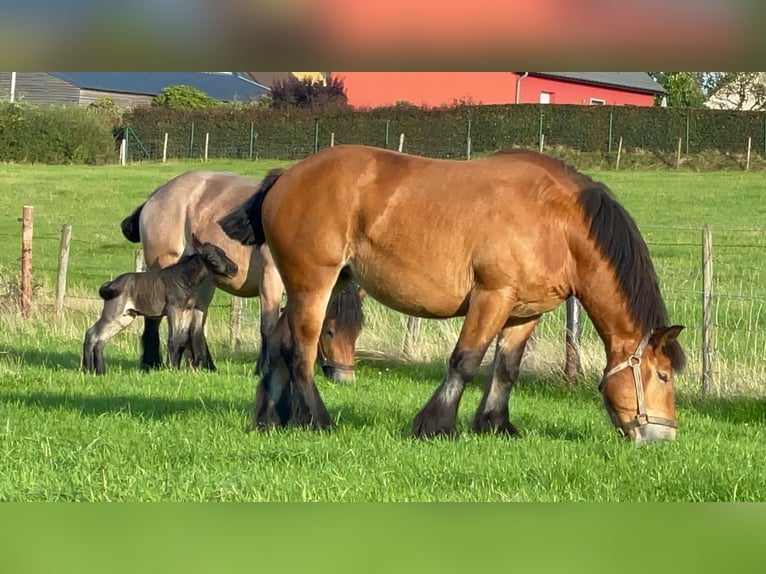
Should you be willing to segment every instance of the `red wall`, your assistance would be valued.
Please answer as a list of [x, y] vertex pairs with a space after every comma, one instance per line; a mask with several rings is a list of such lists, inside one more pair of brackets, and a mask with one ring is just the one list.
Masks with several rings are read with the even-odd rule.
[[[452, 104], [459, 101], [477, 104], [502, 104], [515, 103], [518, 74], [510, 72], [332, 72], [333, 76], [343, 78], [350, 106], [364, 108], [392, 105], [400, 101], [407, 101], [415, 105], [433, 107]], [[605, 100], [606, 105], [635, 105], [652, 106], [653, 95], [630, 92], [610, 88], [583, 85], [544, 78], [528, 76], [520, 82], [519, 103], [539, 103], [541, 91], [552, 92], [551, 103], [588, 104], [591, 97]]]

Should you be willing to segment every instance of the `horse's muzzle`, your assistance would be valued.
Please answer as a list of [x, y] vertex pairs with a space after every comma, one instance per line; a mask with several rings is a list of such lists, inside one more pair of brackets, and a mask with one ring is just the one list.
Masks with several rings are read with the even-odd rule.
[[675, 440], [676, 436], [676, 429], [672, 427], [661, 424], [646, 424], [635, 429], [629, 438], [638, 446], [653, 442], [671, 440]]
[[336, 382], [353, 382], [355, 379], [355, 373], [354, 369], [345, 366], [341, 367], [337, 367], [328, 365], [323, 365], [322, 370], [325, 377], [329, 380]]

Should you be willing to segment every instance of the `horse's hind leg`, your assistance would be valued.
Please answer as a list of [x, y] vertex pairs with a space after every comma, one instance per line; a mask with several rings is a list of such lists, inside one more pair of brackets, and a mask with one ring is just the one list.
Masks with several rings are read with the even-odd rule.
[[450, 357], [447, 372], [441, 384], [426, 404], [417, 414], [413, 423], [413, 434], [419, 438], [426, 438], [442, 435], [454, 436], [456, 432], [456, 420], [459, 403], [466, 385], [476, 373], [487, 350], [493, 339], [507, 319], [511, 307], [503, 293], [491, 291], [475, 290], [471, 296], [469, 307], [457, 344]]
[[192, 310], [187, 308], [170, 308], [167, 313], [168, 323], [168, 353], [169, 363], [172, 368], [179, 368], [184, 350], [189, 345], [190, 333], [190, 328], [192, 320]]
[[509, 416], [509, 397], [519, 373], [519, 367], [527, 342], [539, 320], [540, 316], [519, 321], [508, 322], [498, 338], [494, 360], [492, 378], [485, 383], [484, 393], [473, 421], [473, 431], [480, 433], [495, 432], [515, 436], [519, 435], [518, 431], [510, 421]]
[[268, 248], [265, 244], [259, 248], [263, 264], [263, 268], [259, 291], [261, 349], [256, 364], [255, 375], [264, 374], [264, 365], [268, 351], [266, 347], [269, 336], [276, 327], [280, 316], [280, 307], [284, 290], [284, 285]]
[[105, 374], [105, 367], [103, 357], [103, 350], [108, 341], [133, 322], [134, 317], [130, 315], [120, 315], [114, 318], [110, 318], [103, 315], [87, 332], [84, 343], [83, 354], [83, 367], [88, 372], [94, 372], [99, 375]]
[[290, 386], [288, 367], [283, 354], [289, 356], [289, 351], [291, 344], [286, 315], [282, 314], [275, 328], [270, 333], [273, 342], [268, 346], [269, 352], [263, 363], [263, 375], [257, 387], [251, 422], [252, 429], [265, 429], [276, 426], [285, 426], [289, 421], [292, 410], [292, 394]]

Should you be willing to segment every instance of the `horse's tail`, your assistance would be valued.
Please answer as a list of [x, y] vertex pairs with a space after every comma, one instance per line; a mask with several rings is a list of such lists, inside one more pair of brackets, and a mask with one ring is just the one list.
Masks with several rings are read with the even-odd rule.
[[266, 194], [286, 170], [280, 169], [274, 169], [269, 172], [254, 195], [243, 204], [219, 220], [219, 224], [227, 236], [245, 245], [261, 245], [266, 242], [261, 213], [262, 207]]
[[123, 234], [130, 242], [139, 243], [140, 239], [139, 220], [141, 212], [145, 204], [144, 203], [134, 210], [134, 212], [130, 215], [121, 221], [121, 229]]
[[116, 298], [122, 291], [122, 282], [119, 277], [112, 281], [107, 282], [101, 285], [99, 289], [99, 294], [102, 299], [106, 301]]

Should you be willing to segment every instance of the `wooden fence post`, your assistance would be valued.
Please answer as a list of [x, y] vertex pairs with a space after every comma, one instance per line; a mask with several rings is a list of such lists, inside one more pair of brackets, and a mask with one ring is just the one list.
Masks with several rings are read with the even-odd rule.
[[55, 317], [60, 319], [63, 314], [67, 277], [69, 254], [70, 250], [72, 226], [66, 223], [62, 228], [61, 233], [60, 250], [59, 255], [54, 309]]
[[620, 137], [618, 145], [617, 156], [616, 161], [615, 170], [618, 170], [620, 162], [622, 149], [623, 139], [624, 138]]
[[702, 232], [702, 267], [703, 279], [702, 312], [702, 389], [703, 393], [707, 395], [713, 392], [715, 388], [712, 365], [712, 357], [714, 342], [713, 284], [712, 253], [712, 232], [709, 225], [704, 225]]
[[137, 249], [134, 253], [134, 266], [135, 272], [143, 272], [145, 267], [145, 263], [142, 249]]
[[162, 163], [166, 163], [167, 157], [168, 138], [168, 134], [169, 133], [165, 132], [164, 137], [163, 150], [163, 154]]
[[421, 321], [419, 317], [409, 316], [408, 319], [404, 342], [404, 353], [409, 357], [413, 357], [414, 355], [415, 348], [419, 338], [420, 327]]
[[209, 133], [206, 132], [205, 137], [204, 157], [204, 161], [207, 162], [208, 160], [209, 138]]
[[335, 145], [335, 133], [333, 132], [331, 132], [330, 145], [330, 147], [334, 147]]
[[400, 138], [398, 150], [399, 152], [403, 152], [405, 136], [404, 133], [400, 133]]
[[241, 316], [243, 304], [242, 298], [231, 295], [230, 325], [229, 342], [231, 350], [236, 350], [239, 346], [240, 342], [241, 322]]
[[676, 165], [676, 169], [680, 169], [681, 158], [682, 142], [682, 138], [679, 138], [678, 141], [677, 152]]
[[33, 206], [24, 206], [22, 218], [22, 246], [21, 269], [21, 287], [20, 300], [22, 316], [28, 319], [31, 308], [32, 261], [33, 218]]
[[570, 381], [574, 381], [580, 372], [581, 368], [580, 346], [581, 338], [580, 305], [578, 300], [574, 297], [569, 297], [566, 301], [566, 352], [564, 370], [565, 375]]
[[121, 166], [125, 166], [127, 162], [127, 142], [126, 138], [123, 138], [120, 143], [119, 160]]
[[748, 137], [747, 153], [746, 166], [746, 171], [749, 171], [750, 167], [751, 157], [752, 141], [752, 137]]

